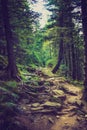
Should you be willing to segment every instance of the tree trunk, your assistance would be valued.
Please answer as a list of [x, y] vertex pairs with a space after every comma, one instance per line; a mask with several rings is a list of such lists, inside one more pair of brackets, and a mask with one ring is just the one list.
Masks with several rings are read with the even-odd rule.
[[8, 5], [8, 0], [1, 0], [2, 11], [3, 19], [4, 26], [6, 39], [7, 45], [8, 60], [8, 78], [12, 79], [10, 78], [16, 78], [17, 76], [17, 71], [16, 62], [15, 58], [13, 45], [12, 34], [10, 24], [9, 18]]
[[[73, 80], [76, 80], [76, 58], [75, 58], [75, 47], [74, 47], [74, 44], [72, 43], [71, 47], [72, 47], [72, 78]], [[73, 42], [73, 41], [72, 41]]]
[[60, 31], [60, 38], [59, 47], [59, 51], [58, 60], [56, 65], [52, 71], [53, 73], [57, 73], [56, 72], [59, 68], [62, 60], [63, 58], [63, 36], [64, 38], [63, 33], [62, 31], [64, 30], [62, 30], [64, 26], [64, 19], [63, 12], [60, 11], [59, 21], [59, 25], [57, 26], [59, 26], [61, 30]]
[[82, 23], [83, 27], [84, 39], [84, 47], [85, 55], [85, 59], [84, 70], [85, 74], [84, 77], [85, 75], [84, 84], [84, 91], [83, 96], [84, 100], [86, 100], [87, 102], [87, 1], [85, 0], [81, 0], [82, 16]]
[[68, 48], [68, 58], [69, 70], [69, 77], [72, 77], [72, 57], [71, 53], [72, 49], [71, 51], [71, 45], [69, 43]]
[[60, 38], [61, 36], [59, 47], [59, 52], [58, 61], [56, 65], [52, 71], [53, 73], [57, 73], [56, 72], [59, 68], [62, 60], [63, 58], [63, 34], [61, 34]]

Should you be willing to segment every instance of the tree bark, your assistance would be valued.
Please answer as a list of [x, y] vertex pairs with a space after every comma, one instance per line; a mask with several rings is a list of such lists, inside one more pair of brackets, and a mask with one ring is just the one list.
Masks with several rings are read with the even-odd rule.
[[56, 73], [59, 68], [61, 64], [61, 62], [63, 58], [63, 32], [62, 31], [64, 30], [62, 30], [64, 26], [64, 19], [63, 12], [60, 12], [59, 21], [59, 25], [57, 26], [59, 26], [61, 30], [60, 31], [60, 38], [59, 47], [59, 51], [58, 60], [56, 65], [52, 71], [54, 73]]
[[75, 80], [76, 80], [76, 63], [75, 52], [75, 48], [73, 43], [73, 39], [72, 41], [72, 46], [71, 44], [72, 50], [72, 79]]
[[84, 91], [83, 96], [84, 100], [86, 100], [87, 102], [87, 1], [85, 0], [81, 0], [81, 4], [82, 14], [82, 23], [83, 27], [84, 39], [84, 45], [85, 57], [84, 70], [85, 75], [83, 76], [85, 77], [84, 82]]
[[10, 78], [16, 78], [17, 76], [17, 72], [16, 61], [15, 57], [14, 52], [13, 42], [11, 29], [10, 25], [9, 16], [8, 4], [8, 0], [1, 0], [1, 4], [2, 10], [3, 20], [5, 32], [6, 39], [7, 45], [8, 60], [8, 78], [12, 79]]
[[59, 68], [62, 60], [63, 58], [63, 34], [61, 34], [61, 37], [59, 45], [59, 52], [58, 61], [56, 65], [52, 71], [53, 73], [57, 73], [56, 72]]

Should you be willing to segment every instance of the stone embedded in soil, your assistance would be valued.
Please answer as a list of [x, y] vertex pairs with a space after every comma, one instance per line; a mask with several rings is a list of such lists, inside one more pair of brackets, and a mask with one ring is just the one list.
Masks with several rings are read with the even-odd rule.
[[50, 97], [50, 101], [59, 103], [63, 104], [63, 103], [66, 98], [65, 94], [64, 96], [61, 96], [53, 95]]
[[48, 119], [50, 123], [54, 124], [54, 120], [50, 117]]
[[66, 99], [66, 96], [62, 90], [58, 90], [56, 89], [52, 91], [52, 95], [51, 100], [54, 101], [59, 102], [58, 98], [59, 99], [64, 100]]
[[33, 110], [30, 112], [34, 114], [35, 113], [39, 113], [37, 114], [41, 113], [46, 114], [51, 113], [55, 113], [57, 111], [52, 109], [48, 110], [50, 109], [44, 109], [44, 108], [41, 110]]
[[83, 105], [81, 100], [80, 100], [76, 98], [72, 97], [73, 98], [69, 98], [68, 101], [69, 104], [76, 105], [80, 107]]
[[74, 96], [78, 96], [78, 90], [77, 92], [75, 86], [73, 89], [73, 85], [67, 84], [65, 84], [59, 87], [59, 88], [64, 91], [64, 92]]
[[64, 92], [61, 90], [56, 89], [52, 91], [52, 93], [59, 96], [60, 95], [64, 95]]
[[31, 108], [31, 111], [36, 111], [44, 109], [44, 107], [37, 107], [35, 108]]
[[81, 100], [77, 100], [76, 103], [76, 105], [80, 106], [79, 107], [83, 106], [83, 104]]
[[33, 103], [31, 106], [36, 108], [37, 107], [41, 106], [40, 105], [40, 103]]
[[58, 119], [61, 117], [58, 115], [55, 117]]
[[61, 108], [61, 104], [60, 103], [47, 101], [48, 102], [46, 102], [43, 104], [41, 105], [44, 107], [48, 107], [48, 108], [52, 107], [57, 108]]

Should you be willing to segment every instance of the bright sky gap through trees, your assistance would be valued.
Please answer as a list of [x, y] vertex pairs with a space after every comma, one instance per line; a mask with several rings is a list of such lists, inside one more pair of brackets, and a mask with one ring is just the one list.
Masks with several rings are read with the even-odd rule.
[[[47, 23], [47, 21], [49, 17], [51, 14], [52, 13], [48, 11], [45, 6], [46, 2], [43, 0], [38, 0], [36, 3], [32, 4], [31, 8], [36, 12], [40, 13], [41, 15], [39, 21], [40, 19], [39, 24], [40, 22], [40, 27], [43, 28]], [[31, 1], [29, 0], [28, 0], [29, 2]]]

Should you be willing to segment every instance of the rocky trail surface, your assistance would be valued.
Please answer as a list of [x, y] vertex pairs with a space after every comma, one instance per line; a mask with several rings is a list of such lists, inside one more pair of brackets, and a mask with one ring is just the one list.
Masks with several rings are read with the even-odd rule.
[[27, 79], [27, 81], [19, 83], [18, 92], [20, 96], [16, 108], [17, 106], [17, 112], [13, 119], [13, 123], [11, 129], [8, 130], [87, 130], [87, 108], [86, 103], [84, 103], [81, 99], [82, 95], [82, 91], [80, 87], [77, 87], [69, 83], [68, 82], [68, 81], [61, 77], [57, 77], [56, 75], [47, 76], [47, 71], [45, 75], [42, 71], [35, 71], [35, 72], [24, 74], [24, 75]]

